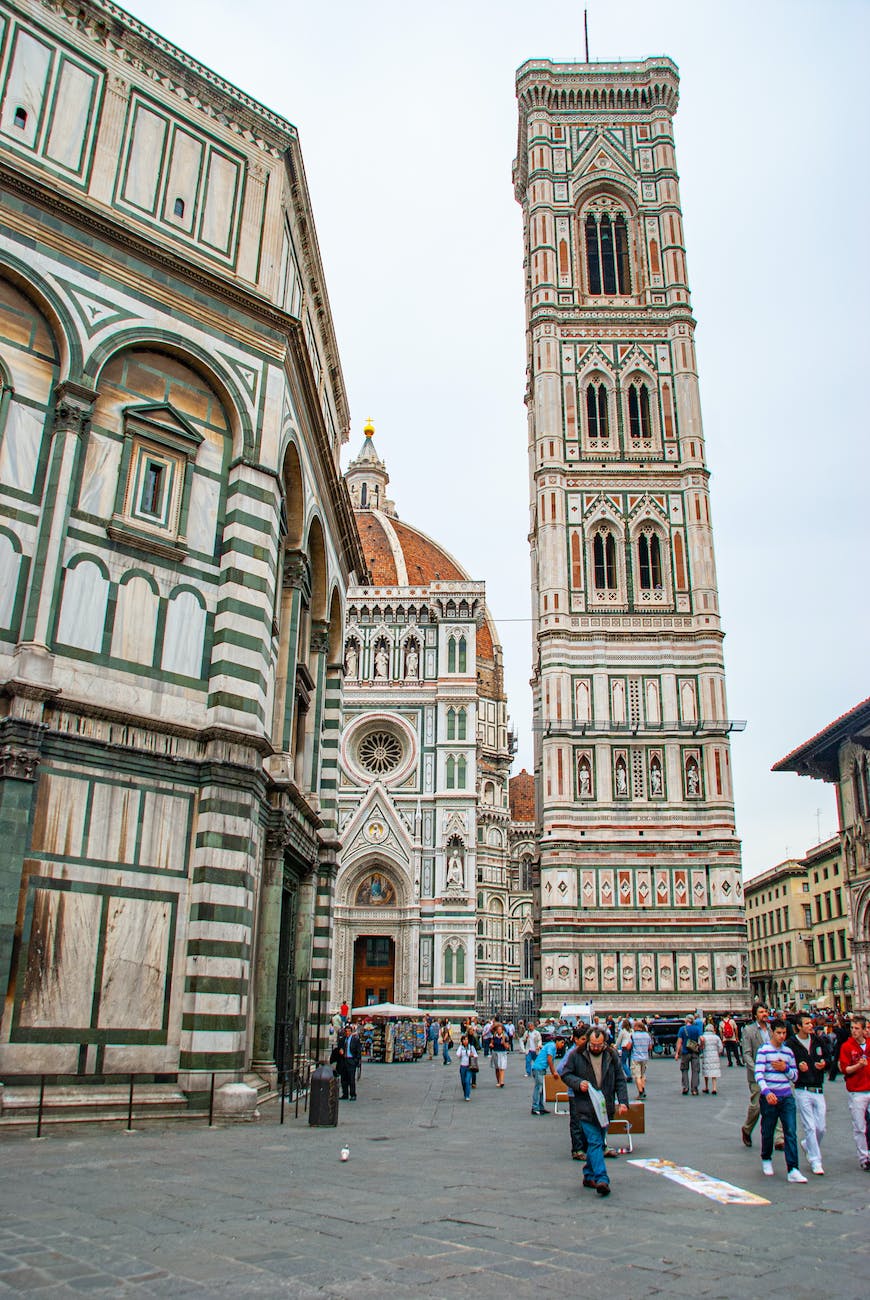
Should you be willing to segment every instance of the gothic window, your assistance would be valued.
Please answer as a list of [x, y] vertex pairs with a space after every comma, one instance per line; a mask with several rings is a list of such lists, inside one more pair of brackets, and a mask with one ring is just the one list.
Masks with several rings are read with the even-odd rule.
[[530, 937], [523, 940], [523, 979], [528, 980], [533, 979], [534, 973], [534, 950], [533, 941]]
[[600, 591], [616, 591], [618, 584], [617, 578], [616, 551], [615, 541], [612, 532], [598, 532], [593, 539], [593, 560], [594, 582], [595, 588]]
[[360, 494], [360, 504], [362, 507], [366, 507], [368, 502], [368, 490], [367, 485], [365, 482], [361, 485]]
[[465, 790], [466, 784], [467, 766], [465, 757], [461, 756], [456, 761], [456, 788]]
[[607, 212], [598, 213], [588, 212], [585, 223], [585, 242], [589, 293], [594, 296], [603, 295], [610, 296], [631, 294], [631, 285], [627, 223], [624, 215], [620, 213], [613, 217]]
[[453, 707], [447, 710], [447, 740], [456, 740], [456, 711]]
[[532, 888], [532, 862], [530, 858], [524, 857], [521, 862], [520, 881], [520, 887], [523, 892], [530, 892]]
[[586, 386], [586, 410], [588, 435], [590, 442], [599, 445], [609, 442], [609, 422], [607, 392], [604, 382], [592, 382]]
[[462, 708], [458, 711], [456, 718], [456, 738], [459, 740], [465, 740], [467, 736], [467, 713], [466, 709]]
[[628, 390], [629, 435], [633, 441], [648, 440], [652, 438], [652, 425], [650, 409], [649, 389], [646, 383], [639, 381], [630, 383]]
[[452, 756], [448, 756], [446, 763], [446, 788], [451, 789], [456, 788], [456, 759]]
[[445, 947], [443, 957], [444, 959], [443, 964], [444, 968], [443, 981], [445, 985], [454, 983], [454, 955], [453, 950], [449, 947]]
[[455, 955], [455, 983], [460, 984], [465, 984], [465, 946], [460, 944], [456, 950]]
[[460, 636], [457, 643], [457, 671], [464, 674], [467, 670], [467, 645], [465, 636]]
[[662, 590], [661, 546], [658, 535], [653, 532], [643, 532], [638, 540], [637, 546], [638, 556], [639, 584], [643, 591]]
[[448, 656], [447, 669], [449, 673], [456, 673], [456, 638], [451, 636], [448, 641]]

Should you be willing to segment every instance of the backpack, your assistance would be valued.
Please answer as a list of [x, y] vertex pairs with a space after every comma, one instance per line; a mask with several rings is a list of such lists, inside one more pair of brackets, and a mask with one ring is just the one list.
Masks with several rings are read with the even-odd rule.
[[723, 1040], [732, 1040], [735, 1036], [734, 1028], [731, 1020], [725, 1020], [721, 1026], [721, 1036]]

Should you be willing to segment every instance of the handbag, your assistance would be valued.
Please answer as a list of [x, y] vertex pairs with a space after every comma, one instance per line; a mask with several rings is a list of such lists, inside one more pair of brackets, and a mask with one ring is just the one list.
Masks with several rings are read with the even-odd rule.
[[479, 1069], [478, 1059], [475, 1055], [475, 1057], [469, 1059], [469, 1063], [468, 1068], [471, 1073], [477, 1073]]

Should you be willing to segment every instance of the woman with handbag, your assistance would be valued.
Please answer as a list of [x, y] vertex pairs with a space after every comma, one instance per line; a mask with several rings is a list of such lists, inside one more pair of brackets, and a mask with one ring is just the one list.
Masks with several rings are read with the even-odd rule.
[[500, 1022], [494, 1021], [492, 1027], [491, 1047], [493, 1064], [495, 1071], [497, 1087], [503, 1087], [504, 1083], [507, 1060], [508, 1043], [505, 1028]]
[[459, 1047], [457, 1051], [457, 1057], [459, 1064], [460, 1081], [463, 1089], [465, 1102], [471, 1101], [471, 1089], [473, 1085], [474, 1077], [478, 1069], [478, 1055], [477, 1050], [469, 1041], [468, 1034], [462, 1034]]

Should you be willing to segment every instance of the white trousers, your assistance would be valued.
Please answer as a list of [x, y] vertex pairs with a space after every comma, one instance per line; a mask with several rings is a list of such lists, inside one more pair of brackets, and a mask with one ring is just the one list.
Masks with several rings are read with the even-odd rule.
[[820, 1144], [825, 1134], [826, 1122], [826, 1102], [823, 1094], [811, 1092], [806, 1089], [796, 1088], [794, 1093], [798, 1113], [803, 1131], [803, 1145], [811, 1167], [821, 1163]]
[[859, 1158], [863, 1162], [869, 1159], [866, 1131], [867, 1114], [870, 1103], [870, 1092], [846, 1092], [853, 1125], [853, 1133]]

